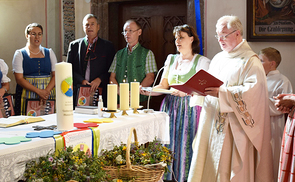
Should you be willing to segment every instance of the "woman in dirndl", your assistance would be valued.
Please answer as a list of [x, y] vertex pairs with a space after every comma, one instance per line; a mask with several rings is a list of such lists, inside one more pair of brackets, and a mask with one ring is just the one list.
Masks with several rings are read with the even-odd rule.
[[26, 99], [39, 99], [41, 103], [45, 103], [47, 99], [55, 100], [55, 65], [57, 61], [56, 57], [52, 49], [45, 48], [41, 46], [43, 35], [43, 29], [41, 25], [37, 23], [31, 23], [26, 27], [25, 32], [25, 36], [27, 40], [27, 45], [23, 48], [15, 51], [12, 63], [14, 75], [17, 83], [16, 90], [15, 107], [15, 111], [16, 115], [26, 115]]
[[[188, 176], [192, 155], [192, 143], [197, 131], [200, 111], [202, 110], [200, 106], [189, 107], [191, 97], [184, 92], [174, 89], [172, 93], [167, 95], [162, 102], [160, 110], [167, 113], [170, 118], [170, 143], [168, 147], [174, 152], [174, 159], [171, 166], [169, 166], [170, 173], [165, 174], [165, 180], [177, 180], [180, 182], [186, 181]], [[179, 54], [170, 55], [166, 58], [164, 69], [160, 83], [154, 88], [167, 89], [173, 90], [169, 85], [174, 84], [180, 84], [185, 82], [197, 72], [201, 69], [207, 70], [209, 67], [210, 60], [207, 58], [199, 54], [199, 40], [197, 35], [195, 29], [190, 26], [185, 24], [185, 25], [174, 27], [173, 34], [175, 37], [175, 44]], [[149, 95], [149, 92], [142, 90], [140, 94]], [[153, 91], [150, 95], [154, 96], [161, 95]]]

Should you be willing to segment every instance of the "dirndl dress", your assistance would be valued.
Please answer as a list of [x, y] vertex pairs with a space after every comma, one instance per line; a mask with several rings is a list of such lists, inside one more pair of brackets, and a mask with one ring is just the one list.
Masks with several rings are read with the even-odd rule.
[[[180, 97], [171, 95], [167, 95], [162, 102], [161, 108], [160, 110], [167, 113], [170, 118], [170, 143], [167, 147], [174, 152], [174, 159], [172, 165], [168, 166], [170, 171], [174, 173], [176, 179], [180, 182], [187, 180], [193, 153], [192, 146], [193, 140], [197, 132], [199, 118], [201, 110], [200, 106], [189, 107], [190, 96]], [[166, 173], [164, 177], [168, 180], [172, 180], [172, 173]]]
[[[170, 143], [167, 147], [174, 153], [174, 159], [171, 165], [168, 166], [170, 172], [164, 173], [164, 178], [167, 180], [177, 179], [178, 182], [182, 182], [187, 180], [193, 153], [192, 148], [192, 144], [197, 131], [199, 118], [201, 110], [200, 106], [189, 107], [191, 96], [180, 97], [171, 95], [167, 95], [163, 100], [160, 109], [160, 111], [166, 112], [170, 118], [169, 127], [170, 125]], [[196, 73], [196, 66], [198, 65], [198, 61], [201, 55], [197, 55], [192, 66], [187, 74], [183, 75], [177, 75], [170, 71], [168, 74], [168, 81], [169, 85], [174, 83], [185, 82], [192, 76]], [[171, 56], [169, 71], [173, 69], [172, 67], [176, 57], [176, 55]]]
[[[49, 52], [49, 49], [44, 48], [45, 56], [44, 58], [30, 58], [25, 49], [21, 50], [23, 57], [23, 73], [24, 79], [34, 86], [40, 89], [45, 89], [48, 85], [51, 79], [51, 64]], [[39, 95], [34, 92], [27, 90], [23, 88], [19, 85], [17, 83], [16, 89], [15, 110], [16, 115], [26, 115], [26, 100], [29, 99], [39, 99]], [[55, 88], [50, 91], [49, 99], [52, 100], [55, 100]]]

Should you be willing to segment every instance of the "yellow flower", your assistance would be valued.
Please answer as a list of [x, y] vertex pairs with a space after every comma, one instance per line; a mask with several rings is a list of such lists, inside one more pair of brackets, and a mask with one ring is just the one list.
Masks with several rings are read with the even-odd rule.
[[117, 179], [117, 182], [124, 182], [120, 179]]
[[144, 156], [148, 155], [146, 153], [142, 153], [143, 157]]
[[161, 156], [161, 161], [166, 161], [167, 157], [164, 155]]
[[126, 146], [123, 146], [123, 149], [121, 150], [125, 151], [127, 149]]

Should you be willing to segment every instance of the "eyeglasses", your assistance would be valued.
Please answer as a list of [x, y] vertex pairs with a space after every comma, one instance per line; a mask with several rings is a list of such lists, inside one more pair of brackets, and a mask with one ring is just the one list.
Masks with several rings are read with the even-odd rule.
[[120, 33], [123, 35], [126, 35], [127, 33], [132, 34], [140, 29], [136, 29], [138, 30], [126, 30]]
[[34, 33], [30, 33], [31, 36], [38, 37], [36, 36], [42, 37], [44, 35], [41, 33], [37, 33], [39, 34]]
[[220, 35], [215, 35], [215, 37], [218, 41], [219, 39], [224, 41], [224, 39], [225, 41], [227, 37], [231, 34], [237, 31], [238, 30], [235, 30], [226, 35], [218, 36]]

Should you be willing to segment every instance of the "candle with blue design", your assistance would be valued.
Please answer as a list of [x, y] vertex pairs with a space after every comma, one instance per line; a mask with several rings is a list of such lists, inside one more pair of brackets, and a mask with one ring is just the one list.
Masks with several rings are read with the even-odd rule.
[[62, 131], [69, 130], [73, 129], [73, 90], [72, 69], [72, 64], [64, 62], [60, 62], [60, 63], [55, 64], [55, 76], [56, 98], [56, 107], [57, 125], [57, 129]]

